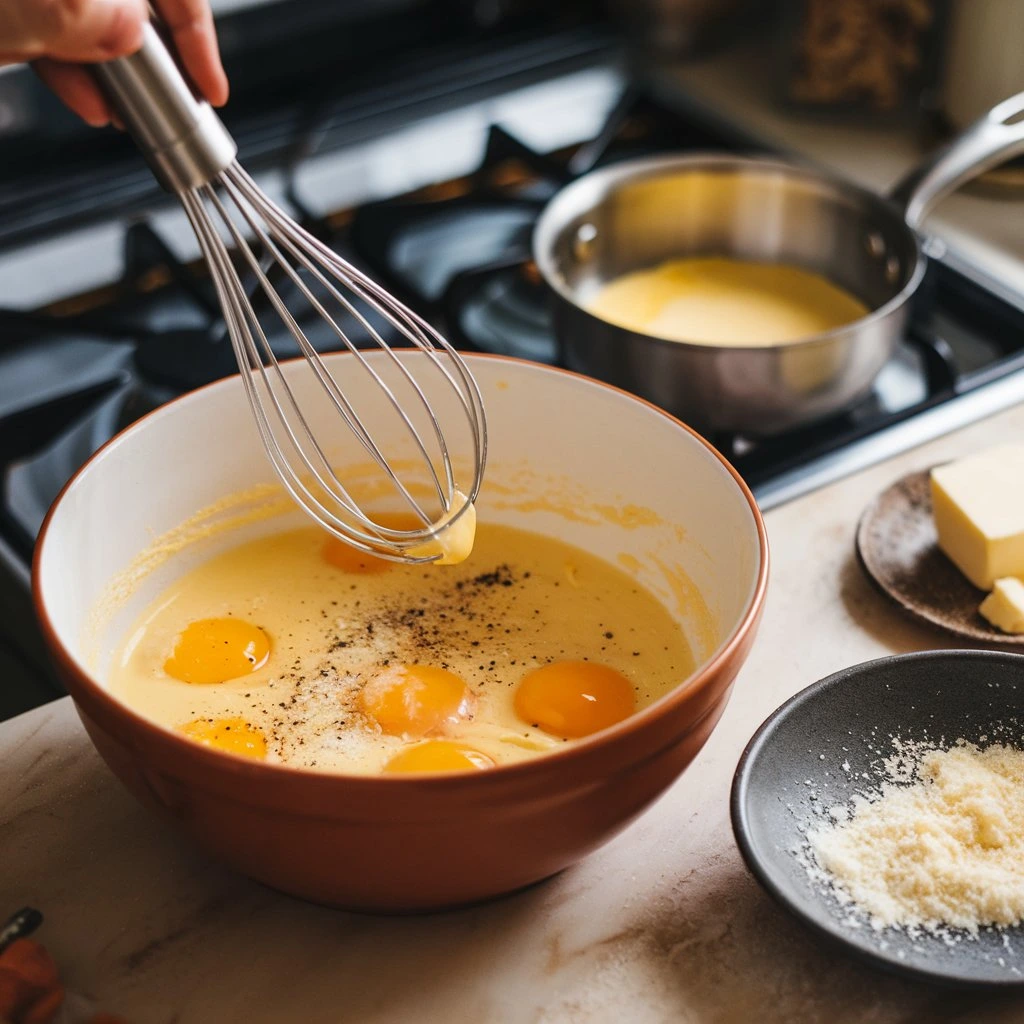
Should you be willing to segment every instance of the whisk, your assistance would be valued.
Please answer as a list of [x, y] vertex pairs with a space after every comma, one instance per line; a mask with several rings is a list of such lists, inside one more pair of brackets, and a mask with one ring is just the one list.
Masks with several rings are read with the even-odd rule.
[[[209, 104], [195, 95], [153, 22], [145, 26], [143, 47], [135, 54], [93, 67], [96, 77], [162, 186], [178, 197], [190, 222], [210, 272], [261, 441], [276, 474], [292, 498], [323, 529], [356, 548], [390, 560], [416, 563], [436, 560], [440, 553], [421, 548], [469, 511], [479, 492], [486, 460], [486, 421], [480, 390], [464, 360], [434, 328], [297, 223], [262, 191], [236, 159], [237, 146]], [[315, 435], [288, 373], [281, 368], [253, 299], [284, 323], [329, 403], [420, 527], [408, 530], [373, 519], [333, 468], [326, 440]], [[315, 349], [293, 306], [284, 297], [282, 284], [320, 318], [365, 373], [376, 402], [384, 403], [416, 459], [425, 465], [430, 505], [395, 459], [388, 459], [368, 428], [352, 394], [346, 392]], [[436, 384], [452, 390], [461, 426], [469, 441], [471, 476], [464, 489], [457, 489], [449, 438], [416, 370], [437, 375]], [[384, 335], [395, 331], [416, 352], [405, 358], [392, 349]], [[338, 313], [369, 340], [370, 358], [338, 320]], [[236, 268], [236, 261], [256, 283], [251, 299]]]

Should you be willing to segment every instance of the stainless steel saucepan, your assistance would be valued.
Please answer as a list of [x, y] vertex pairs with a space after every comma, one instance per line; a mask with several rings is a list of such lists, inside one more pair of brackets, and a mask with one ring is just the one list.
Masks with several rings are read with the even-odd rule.
[[[556, 295], [556, 328], [566, 366], [621, 386], [651, 400], [705, 432], [730, 431], [765, 436], [820, 419], [852, 406], [868, 392], [905, 331], [910, 301], [924, 278], [925, 260], [916, 231], [934, 203], [967, 180], [1024, 150], [1024, 93], [1003, 102], [908, 177], [886, 199], [808, 167], [774, 160], [711, 154], [646, 158], [619, 163], [587, 174], [560, 191], [543, 210], [533, 237], [535, 264]], [[863, 301], [872, 312], [854, 323], [801, 341], [770, 346], [728, 347], [668, 340], [615, 326], [587, 312], [586, 305], [604, 283], [632, 271], [690, 255], [785, 263], [819, 272]]]

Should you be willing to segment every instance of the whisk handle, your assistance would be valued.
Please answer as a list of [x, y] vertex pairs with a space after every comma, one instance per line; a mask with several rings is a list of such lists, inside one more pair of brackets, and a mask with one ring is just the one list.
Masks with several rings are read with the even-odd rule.
[[233, 162], [237, 152], [236, 144], [208, 102], [196, 96], [153, 23], [144, 26], [144, 40], [141, 49], [132, 55], [92, 66], [95, 77], [164, 188], [175, 193], [184, 192], [207, 183]]

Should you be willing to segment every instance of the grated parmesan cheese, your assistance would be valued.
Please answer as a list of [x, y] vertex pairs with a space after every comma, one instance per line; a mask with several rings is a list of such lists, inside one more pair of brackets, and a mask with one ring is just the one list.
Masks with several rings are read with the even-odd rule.
[[877, 791], [855, 797], [845, 816], [832, 812], [832, 822], [808, 833], [807, 838], [817, 864], [825, 871], [840, 901], [864, 913], [875, 929], [891, 926], [939, 934], [954, 928], [976, 934], [981, 926], [1011, 927], [1024, 919], [1024, 751], [996, 743], [982, 749], [963, 740], [945, 750], [922, 744], [897, 744], [897, 753], [885, 763], [886, 780]]

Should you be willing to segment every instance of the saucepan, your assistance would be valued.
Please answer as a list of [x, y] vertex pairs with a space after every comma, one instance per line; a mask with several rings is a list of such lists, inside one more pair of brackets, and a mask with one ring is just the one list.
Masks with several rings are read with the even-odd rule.
[[[711, 154], [654, 157], [620, 162], [585, 175], [560, 191], [547, 205], [536, 226], [533, 242], [535, 264], [555, 295], [555, 325], [566, 367], [614, 383], [662, 406], [703, 432], [768, 436], [839, 413], [864, 398], [905, 332], [911, 302], [924, 277], [926, 265], [917, 230], [932, 207], [960, 184], [1024, 150], [1024, 92], [1001, 103], [901, 182], [887, 199], [809, 167], [773, 159]], [[586, 306], [603, 284], [626, 273], [683, 256], [721, 256], [752, 261], [789, 264], [818, 272], [862, 301], [871, 312], [853, 323], [800, 341], [766, 346], [727, 347], [671, 340], [629, 330], [592, 315]]]

